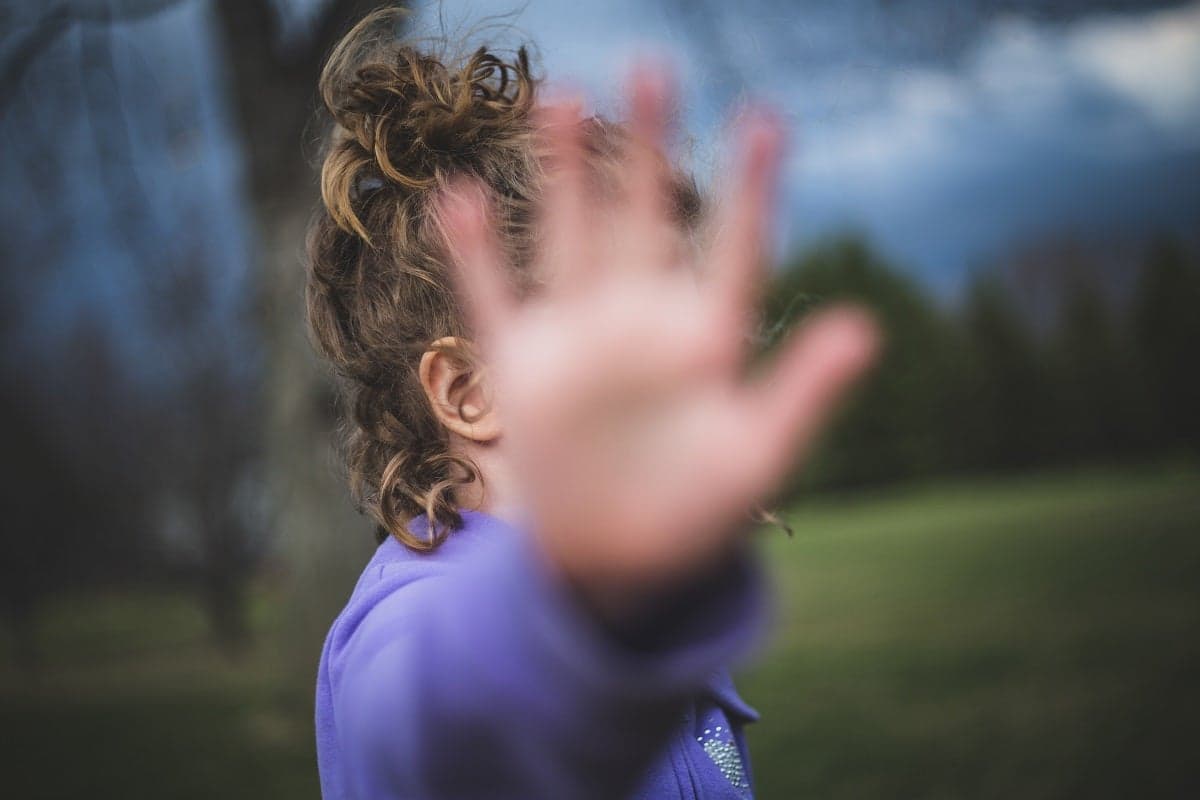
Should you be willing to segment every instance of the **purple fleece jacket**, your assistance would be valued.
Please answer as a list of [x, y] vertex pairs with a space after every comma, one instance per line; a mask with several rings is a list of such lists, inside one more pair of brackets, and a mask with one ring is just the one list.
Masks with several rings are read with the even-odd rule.
[[599, 624], [554, 577], [527, 535], [493, 516], [465, 511], [464, 524], [433, 553], [419, 555], [390, 538], [380, 545], [328, 636], [320, 662], [316, 700], [318, 760], [324, 800], [403, 798], [555, 798], [751, 798], [752, 792], [742, 725], [758, 717], [737, 695], [726, 668], [752, 645], [762, 625], [764, 591], [755, 563], [748, 556], [661, 602], [652, 624], [637, 631], [615, 631]]

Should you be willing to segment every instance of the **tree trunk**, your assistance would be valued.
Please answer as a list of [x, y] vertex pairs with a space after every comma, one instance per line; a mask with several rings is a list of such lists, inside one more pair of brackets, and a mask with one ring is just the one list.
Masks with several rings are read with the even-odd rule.
[[354, 511], [335, 461], [332, 433], [334, 424], [332, 387], [309, 344], [304, 328], [302, 252], [308, 209], [291, 206], [273, 209], [262, 219], [270, 221], [262, 240], [267, 249], [262, 256], [267, 280], [264, 293], [264, 329], [269, 353], [267, 454], [278, 552], [286, 564], [285, 655], [299, 680], [313, 679], [325, 631], [347, 597], [372, 550], [371, 528], [364, 518]]

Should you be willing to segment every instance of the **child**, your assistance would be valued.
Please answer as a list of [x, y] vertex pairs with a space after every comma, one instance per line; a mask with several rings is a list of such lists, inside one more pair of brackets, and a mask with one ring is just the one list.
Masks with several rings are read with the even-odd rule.
[[701, 230], [701, 201], [692, 183], [668, 164], [665, 149], [669, 93], [661, 73], [644, 67], [632, 76], [627, 124], [585, 119], [569, 104], [540, 104], [524, 51], [510, 63], [482, 49], [458, 65], [391, 41], [388, 14], [374, 14], [355, 28], [333, 53], [320, 82], [335, 127], [322, 171], [323, 210], [311, 232], [307, 303], [314, 341], [340, 375], [347, 413], [347, 461], [355, 499], [377, 520], [381, 543], [327, 639], [320, 665], [316, 712], [319, 764], [324, 798], [746, 798], [752, 789], [742, 726], [757, 716], [735, 693], [726, 667], [748, 649], [761, 617], [761, 585], [746, 540], [748, 512], [780, 479], [874, 350], [874, 328], [860, 311], [830, 310], [803, 327], [762, 376], [742, 374], [744, 329], [754, 297], [780, 137], [770, 120], [756, 116], [741, 126], [739, 162], [714, 222]]

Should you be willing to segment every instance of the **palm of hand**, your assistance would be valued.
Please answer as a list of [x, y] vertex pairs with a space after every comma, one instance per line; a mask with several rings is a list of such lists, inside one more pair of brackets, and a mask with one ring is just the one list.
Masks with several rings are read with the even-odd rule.
[[[508, 454], [518, 472], [531, 522], [548, 556], [565, 573], [585, 585], [642, 584], [671, 579], [717, 557], [741, 535], [739, 519], [778, 482], [797, 455], [804, 451], [846, 386], [868, 365], [875, 343], [874, 327], [861, 312], [829, 311], [794, 335], [766, 376], [747, 379], [743, 372], [743, 325], [755, 293], [765, 219], [770, 216], [770, 183], [778, 158], [778, 133], [766, 120], [751, 121], [743, 132], [739, 170], [698, 273], [678, 265], [679, 235], [669, 223], [657, 151], [664, 138], [666, 96], [661, 79], [644, 71], [631, 85], [631, 152], [623, 165], [621, 199], [604, 203], [604, 214], [583, 189], [585, 167], [574, 110], [554, 106], [545, 110], [545, 139], [553, 164], [540, 219], [546, 244], [537, 270], [547, 282], [544, 291], [520, 304], [510, 296], [480, 194], [460, 188], [447, 198], [445, 213], [457, 262], [459, 283], [491, 371]], [[611, 230], [597, 225], [597, 219], [611, 220]]]

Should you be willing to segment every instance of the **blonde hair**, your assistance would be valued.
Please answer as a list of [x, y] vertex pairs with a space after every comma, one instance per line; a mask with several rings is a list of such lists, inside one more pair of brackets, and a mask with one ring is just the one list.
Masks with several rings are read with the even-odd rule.
[[[451, 336], [469, 342], [471, 333], [451, 286], [446, 244], [436, 217], [436, 197], [454, 176], [467, 175], [480, 182], [489, 195], [495, 225], [518, 291], [527, 293], [534, 288], [529, 268], [537, 248], [534, 216], [546, 168], [539, 151], [534, 111], [538, 85], [524, 47], [508, 60], [483, 47], [460, 59], [423, 52], [394, 37], [396, 10], [374, 12], [353, 28], [334, 49], [320, 77], [320, 95], [332, 121], [321, 171], [322, 208], [311, 225], [308, 244], [307, 316], [313, 343], [337, 374], [342, 411], [343, 454], [352, 494], [359, 508], [377, 521], [380, 540], [389, 535], [415, 550], [431, 550], [462, 523], [455, 491], [481, 477], [472, 461], [451, 451], [447, 431], [434, 416], [417, 375], [420, 358], [436, 340]], [[621, 126], [594, 116], [584, 122], [585, 143], [598, 177], [619, 160], [625, 135]], [[701, 198], [691, 177], [672, 171], [673, 214], [683, 228], [693, 231], [700, 217]], [[428, 519], [430, 536], [423, 538], [408, 531], [407, 522], [422, 514]], [[445, 351], [468, 367], [476, 361], [468, 347]]]

